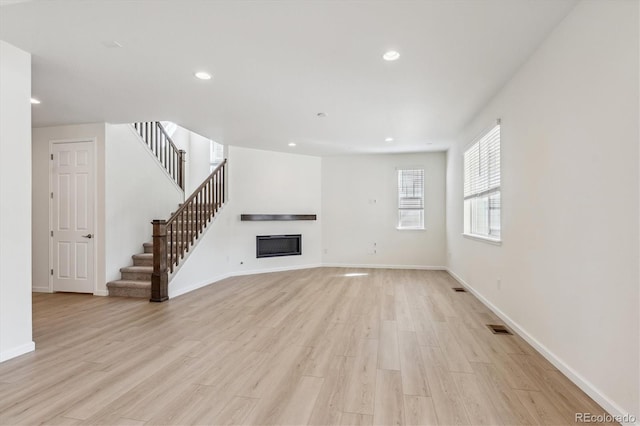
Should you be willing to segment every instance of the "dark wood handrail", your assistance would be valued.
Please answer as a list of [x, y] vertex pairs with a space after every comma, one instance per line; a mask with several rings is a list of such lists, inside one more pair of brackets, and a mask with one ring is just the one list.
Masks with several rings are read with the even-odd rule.
[[151, 291], [151, 302], [161, 302], [168, 299], [168, 277], [176, 268], [208, 224], [215, 216], [226, 200], [225, 173], [227, 160], [225, 159], [184, 202], [168, 220], [153, 220], [153, 267]]
[[178, 186], [184, 191], [185, 187], [185, 159], [186, 161], [185, 150], [179, 150], [160, 122], [155, 121], [153, 122], [137, 122], [132, 124], [137, 132]]

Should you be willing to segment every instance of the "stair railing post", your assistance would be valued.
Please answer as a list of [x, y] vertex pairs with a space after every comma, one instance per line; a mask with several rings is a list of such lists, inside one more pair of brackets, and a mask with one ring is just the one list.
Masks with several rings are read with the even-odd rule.
[[225, 159], [223, 164], [222, 171], [222, 182], [223, 180], [222, 187], [222, 191], [221, 202], [223, 205], [226, 201], [226, 196], [228, 188], [227, 187], [227, 176], [226, 159]]
[[181, 149], [181, 150], [177, 151], [179, 152], [179, 163], [178, 161], [179, 167], [179, 175], [178, 173], [179, 179], [179, 184], [180, 188], [185, 189], [185, 171], [186, 155], [186, 151]]
[[168, 282], [167, 253], [167, 231], [166, 220], [152, 220], [153, 230], [153, 270], [151, 282], [151, 302], [162, 302], [168, 300]]

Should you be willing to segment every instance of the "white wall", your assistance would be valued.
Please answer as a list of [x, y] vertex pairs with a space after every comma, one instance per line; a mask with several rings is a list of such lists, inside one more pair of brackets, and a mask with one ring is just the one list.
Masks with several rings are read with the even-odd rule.
[[188, 197], [210, 174], [210, 150], [211, 140], [195, 133], [178, 125], [172, 136], [172, 140], [177, 147], [186, 151], [185, 176], [185, 192]]
[[[471, 287], [607, 410], [615, 414], [633, 414], [640, 419], [639, 348], [638, 194], [639, 98], [639, 20], [638, 1], [587, 1], [579, 3], [516, 75], [470, 124], [448, 154], [447, 231], [451, 270]], [[502, 117], [502, 247], [462, 238], [462, 151], [476, 134], [498, 117]]]
[[105, 205], [106, 209], [105, 262], [106, 282], [120, 279], [120, 268], [132, 265], [131, 255], [143, 252], [142, 243], [152, 241], [152, 226], [150, 222], [154, 219], [168, 219], [171, 212], [175, 211], [183, 200], [183, 193], [158, 162], [153, 154], [139, 137], [130, 124], [108, 125], [106, 126], [105, 161]]
[[211, 174], [210, 169], [210, 154], [211, 140], [190, 131], [190, 136], [189, 149], [187, 153], [187, 161], [189, 165], [188, 171], [188, 175], [186, 179], [186, 192], [189, 195], [202, 184], [205, 179]]
[[[173, 124], [177, 127], [171, 137], [172, 140], [178, 149], [184, 150], [188, 152], [189, 148], [190, 135], [190, 131], [180, 126]], [[162, 122], [165, 123], [167, 122]]]
[[[317, 157], [273, 152], [229, 146], [229, 201], [199, 243], [197, 248], [176, 274], [169, 286], [170, 297], [215, 281], [230, 275], [319, 266], [321, 262], [321, 159]], [[302, 255], [256, 259], [256, 235], [302, 234]], [[318, 221], [248, 222], [240, 222], [240, 215], [245, 213], [284, 214], [318, 214]]]
[[50, 229], [49, 218], [50, 188], [49, 184], [50, 164], [50, 141], [96, 140], [96, 185], [97, 221], [94, 240], [96, 261], [96, 286], [94, 294], [106, 296], [105, 253], [106, 230], [105, 212], [105, 124], [101, 123], [35, 128], [32, 132], [32, 172], [33, 186], [32, 191], [33, 213], [32, 219], [33, 263], [33, 291], [48, 292], [52, 291], [50, 280]]
[[[390, 155], [369, 155], [322, 158], [322, 209], [323, 231], [323, 263], [331, 265], [359, 265], [424, 268], [442, 268], [446, 267], [445, 248], [445, 152], [433, 153]], [[425, 230], [397, 230], [397, 185], [396, 168], [417, 167], [425, 169]]]
[[31, 89], [31, 58], [29, 54], [3, 41], [0, 41], [0, 191], [2, 198], [0, 209], [0, 362], [34, 350], [35, 346], [32, 340], [31, 269], [31, 213], [32, 209], [31, 196], [31, 107], [30, 103]]
[[[317, 266], [321, 261], [321, 158], [309, 156], [265, 151], [231, 146], [229, 150], [229, 183], [230, 195], [229, 212], [233, 217], [233, 239], [230, 243], [231, 257], [230, 261], [233, 268], [239, 271], [270, 270], [283, 267], [300, 267], [304, 265]], [[288, 257], [256, 258], [256, 235], [302, 234], [302, 255]], [[240, 222], [240, 214], [318, 214], [318, 221], [308, 221]]]

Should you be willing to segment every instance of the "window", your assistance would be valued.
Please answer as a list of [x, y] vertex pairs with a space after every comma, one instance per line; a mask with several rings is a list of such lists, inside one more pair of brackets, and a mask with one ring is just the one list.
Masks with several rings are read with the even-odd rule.
[[424, 169], [397, 169], [398, 191], [398, 229], [424, 229]]
[[212, 173], [219, 164], [223, 161], [224, 157], [224, 146], [214, 141], [210, 141], [210, 173]]
[[501, 235], [501, 221], [500, 217], [501, 205], [501, 196], [500, 187], [501, 183], [500, 160], [500, 121], [497, 121], [496, 125], [468, 148], [464, 154], [464, 234], [475, 236], [495, 241], [500, 241]]

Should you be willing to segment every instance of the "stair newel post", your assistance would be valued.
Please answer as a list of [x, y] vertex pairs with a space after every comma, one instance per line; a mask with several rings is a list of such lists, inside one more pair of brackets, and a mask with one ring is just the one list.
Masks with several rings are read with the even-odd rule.
[[178, 174], [179, 184], [180, 188], [185, 189], [185, 171], [186, 155], [186, 151], [181, 149], [177, 152], [179, 153], [178, 166], [179, 169]]
[[168, 299], [168, 287], [167, 248], [167, 226], [165, 220], [152, 220], [153, 230], [153, 270], [151, 282], [151, 302], [162, 302]]
[[225, 159], [221, 170], [222, 182], [222, 191], [220, 203], [221, 205], [225, 203], [226, 199], [226, 185], [227, 181], [226, 176], [226, 159]]

